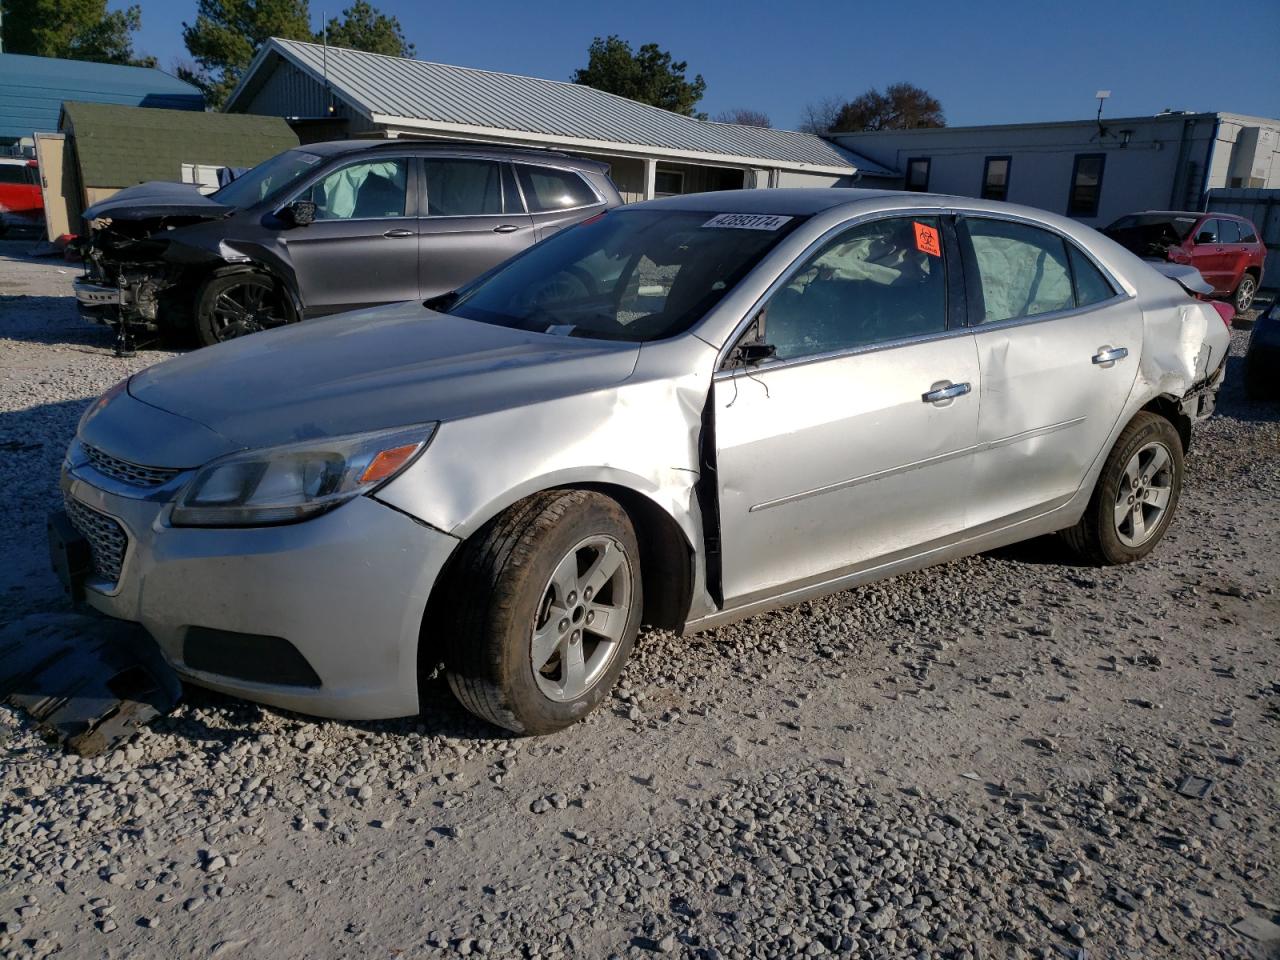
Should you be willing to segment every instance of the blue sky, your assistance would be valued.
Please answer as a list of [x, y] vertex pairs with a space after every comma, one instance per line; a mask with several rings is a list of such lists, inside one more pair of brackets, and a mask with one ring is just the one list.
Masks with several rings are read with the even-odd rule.
[[[1107, 116], [1149, 115], [1165, 108], [1280, 116], [1280, 6], [1278, 0], [1236, 0], [1230, 3], [1073, 0], [1069, 3], [916, 0], [912, 3], [762, 0], [644, 4], [575, 0], [533, 3], [508, 0], [375, 0], [375, 6], [397, 15], [422, 59], [564, 80], [584, 61], [593, 36], [615, 33], [634, 43], [656, 42], [708, 81], [701, 108], [709, 113], [737, 106], [763, 110], [779, 128], [797, 125], [805, 102], [835, 95], [848, 99], [868, 88], [907, 79], [939, 97], [951, 125], [1085, 118], [1096, 110], [1095, 90], [1111, 89]], [[180, 23], [195, 19], [195, 0], [142, 0], [143, 26], [135, 45], [168, 68], [185, 54]], [[313, 21], [339, 13], [344, 0], [312, 0]]]

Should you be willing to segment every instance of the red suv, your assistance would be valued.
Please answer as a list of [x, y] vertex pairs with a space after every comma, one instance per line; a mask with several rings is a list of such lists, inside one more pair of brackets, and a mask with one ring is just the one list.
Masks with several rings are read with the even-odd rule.
[[1266, 250], [1253, 223], [1245, 218], [1229, 214], [1170, 211], [1150, 211], [1123, 216], [1101, 231], [1139, 256], [1194, 266], [1219, 295], [1230, 296], [1238, 313], [1248, 310], [1261, 283]]

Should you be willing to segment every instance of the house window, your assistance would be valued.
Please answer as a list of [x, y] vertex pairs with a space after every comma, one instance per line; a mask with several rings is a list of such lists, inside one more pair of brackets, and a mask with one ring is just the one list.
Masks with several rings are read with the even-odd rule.
[[907, 160], [906, 190], [916, 192], [927, 192], [929, 183], [930, 165], [930, 158], [912, 158]]
[[682, 194], [684, 190], [684, 180], [685, 176], [683, 171], [655, 170], [654, 189], [655, 198]]
[[981, 194], [982, 199], [1001, 201], [1007, 200], [1009, 171], [1011, 163], [1011, 158], [1007, 156], [1001, 157], [987, 157], [985, 161]]
[[1067, 215], [1073, 217], [1095, 217], [1098, 212], [1105, 160], [1104, 154], [1077, 154], [1074, 161], [1067, 211]]

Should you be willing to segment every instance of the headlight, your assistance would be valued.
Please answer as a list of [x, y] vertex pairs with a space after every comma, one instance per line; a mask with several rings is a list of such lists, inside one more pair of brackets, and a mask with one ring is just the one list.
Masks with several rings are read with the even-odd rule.
[[202, 468], [184, 490], [174, 508], [170, 522], [177, 526], [252, 526], [286, 523], [309, 518], [362, 494], [372, 492], [405, 469], [424, 450], [436, 427], [435, 423], [358, 435], [304, 442], [234, 454], [215, 461]]

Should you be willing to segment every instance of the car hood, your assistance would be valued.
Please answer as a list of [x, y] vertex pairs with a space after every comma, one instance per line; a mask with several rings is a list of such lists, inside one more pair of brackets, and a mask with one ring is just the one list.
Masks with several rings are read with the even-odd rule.
[[[625, 380], [635, 368], [639, 344], [593, 341], [520, 331], [432, 312], [415, 301], [319, 319], [238, 339], [161, 363], [134, 376], [128, 384], [128, 396], [152, 407], [198, 423], [225, 440], [225, 452], [426, 422], [455, 419], [607, 387]], [[129, 458], [127, 451], [113, 450], [117, 456]]]
[[83, 217], [86, 221], [107, 218], [115, 220], [140, 220], [158, 217], [201, 217], [211, 219], [221, 218], [232, 212], [235, 208], [218, 202], [200, 193], [195, 184], [155, 181], [126, 188], [84, 210]]

